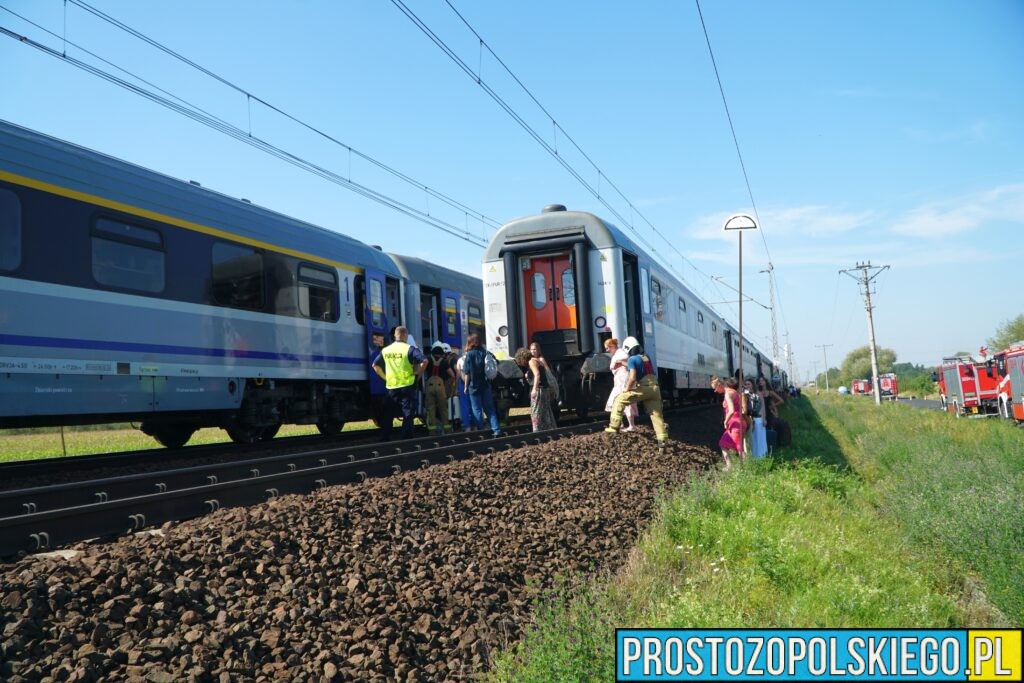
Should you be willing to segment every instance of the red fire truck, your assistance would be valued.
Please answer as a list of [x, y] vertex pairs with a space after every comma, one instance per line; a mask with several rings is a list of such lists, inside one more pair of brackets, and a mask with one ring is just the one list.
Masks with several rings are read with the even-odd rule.
[[860, 379], [856, 380], [853, 380], [851, 384], [851, 394], [858, 395], [870, 395], [872, 392], [872, 385], [870, 380], [864, 379]]
[[991, 380], [995, 386], [995, 403], [997, 412], [1001, 417], [1018, 421], [1024, 421], [1024, 343], [1019, 343], [997, 353], [986, 363], [985, 375], [991, 375]]
[[886, 373], [879, 376], [879, 394], [882, 399], [886, 399], [894, 401], [898, 399], [898, 379], [896, 374], [892, 373]]
[[975, 415], [994, 415], [998, 413], [999, 401], [998, 397], [999, 391], [998, 387], [1002, 378], [997, 369], [997, 365], [994, 360], [978, 362], [969, 357], [954, 357], [945, 359], [940, 367], [939, 380], [940, 390], [945, 399], [945, 409], [958, 416], [970, 414]]

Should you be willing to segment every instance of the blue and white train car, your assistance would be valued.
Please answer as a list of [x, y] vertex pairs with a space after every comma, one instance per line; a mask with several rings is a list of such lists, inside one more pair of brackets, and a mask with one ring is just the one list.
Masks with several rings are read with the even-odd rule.
[[[380, 250], [345, 236], [5, 122], [0, 122], [0, 365], [0, 428], [134, 420], [164, 445], [180, 446], [201, 426], [223, 426], [237, 442], [271, 438], [283, 423], [317, 424], [323, 433], [337, 433], [346, 421], [378, 415], [383, 386], [368, 366], [395, 324], [405, 324], [402, 292], [411, 286], [394, 260]], [[480, 298], [480, 280], [462, 276], [450, 289]], [[445, 275], [438, 270], [430, 284], [440, 288]]]
[[500, 357], [512, 356], [518, 348], [536, 340], [559, 373], [562, 405], [581, 412], [603, 408], [611, 383], [603, 342], [610, 337], [636, 336], [657, 366], [664, 397], [671, 401], [709, 393], [712, 375], [727, 376], [733, 372], [730, 327], [712, 309], [615, 226], [590, 213], [567, 211], [563, 205], [550, 205], [540, 214], [519, 219], [504, 225], [490, 241], [483, 259], [484, 299], [489, 347]]

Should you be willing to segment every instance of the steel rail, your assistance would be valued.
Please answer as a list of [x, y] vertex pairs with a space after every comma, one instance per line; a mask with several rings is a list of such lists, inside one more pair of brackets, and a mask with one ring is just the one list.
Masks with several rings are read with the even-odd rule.
[[[476, 438], [466, 442], [435, 446], [431, 438], [405, 442], [400, 449], [397, 442], [390, 445], [395, 452], [383, 454], [380, 443], [361, 459], [345, 457], [342, 462], [324, 462], [324, 450], [318, 450], [309, 456], [317, 460], [316, 465], [271, 473], [250, 467], [245, 478], [228, 481], [212, 480], [191, 487], [154, 491], [141, 495], [100, 500], [48, 510], [26, 510], [21, 514], [0, 518], [0, 557], [10, 557], [22, 552], [40, 551], [87, 539], [111, 537], [174, 521], [197, 517], [224, 508], [258, 503], [284, 494], [305, 493], [332, 485], [364, 481], [369, 478], [533, 444], [538, 444], [571, 435], [594, 432], [603, 427], [602, 421], [582, 423], [543, 432], [508, 435], [496, 438]], [[282, 458], [297, 458], [293, 454]], [[275, 456], [275, 463], [283, 457]]]

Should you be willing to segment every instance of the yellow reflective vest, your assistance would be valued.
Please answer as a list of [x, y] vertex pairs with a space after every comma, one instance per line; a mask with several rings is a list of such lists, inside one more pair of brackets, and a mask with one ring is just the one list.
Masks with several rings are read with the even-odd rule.
[[383, 349], [381, 353], [385, 367], [386, 389], [397, 389], [413, 385], [416, 378], [413, 366], [408, 357], [411, 346], [404, 342], [397, 341]]

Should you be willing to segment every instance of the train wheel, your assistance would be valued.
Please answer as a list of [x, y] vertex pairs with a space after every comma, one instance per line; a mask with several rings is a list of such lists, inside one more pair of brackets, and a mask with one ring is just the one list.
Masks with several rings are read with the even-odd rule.
[[143, 424], [143, 431], [151, 436], [162, 445], [168, 448], [179, 448], [183, 447], [195, 432], [196, 428], [190, 425], [177, 423], [168, 423], [170, 424], [147, 425]]
[[276, 424], [268, 427], [263, 428], [262, 432], [260, 436], [260, 440], [265, 441], [269, 441], [273, 439], [277, 434], [282, 426], [280, 422]]
[[236, 424], [225, 429], [233, 442], [243, 444], [254, 443], [261, 440], [265, 431], [266, 427], [246, 426]]
[[340, 434], [343, 430], [345, 423], [344, 421], [332, 421], [317, 422], [317, 428], [321, 435], [328, 436], [332, 436]]

